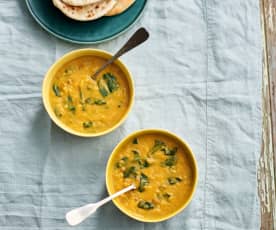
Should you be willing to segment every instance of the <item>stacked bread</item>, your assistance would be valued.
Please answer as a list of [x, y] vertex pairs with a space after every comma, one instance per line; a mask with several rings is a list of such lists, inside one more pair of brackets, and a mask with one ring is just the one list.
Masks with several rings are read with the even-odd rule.
[[63, 13], [67, 16], [75, 20], [82, 21], [91, 21], [99, 18], [105, 16], [113, 16], [121, 13], [128, 9], [135, 1], [136, 0], [52, 0], [55, 6]]

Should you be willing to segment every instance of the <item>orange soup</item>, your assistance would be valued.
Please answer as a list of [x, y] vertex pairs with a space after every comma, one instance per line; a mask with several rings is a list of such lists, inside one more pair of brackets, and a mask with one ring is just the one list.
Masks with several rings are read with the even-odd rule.
[[154, 219], [161, 219], [178, 210], [188, 201], [192, 194], [195, 183], [195, 166], [187, 149], [175, 139], [159, 133], [157, 134], [144, 134], [135, 138], [122, 146], [117, 150], [111, 162], [112, 172], [110, 177], [111, 189], [115, 192], [132, 184], [136, 184], [136, 189], [116, 198], [116, 201], [126, 210], [138, 218], [151, 220]]
[[92, 56], [85, 56], [76, 59], [64, 65], [56, 74], [52, 81], [52, 89], [50, 92], [50, 102], [56, 117], [62, 121], [66, 125], [74, 130], [89, 133], [96, 133], [104, 131], [112, 127], [122, 119], [126, 112], [130, 103], [128, 81], [122, 70], [115, 64], [109, 65], [98, 77], [97, 81], [91, 79], [91, 75], [97, 71], [106, 61], [106, 60], [100, 57]]

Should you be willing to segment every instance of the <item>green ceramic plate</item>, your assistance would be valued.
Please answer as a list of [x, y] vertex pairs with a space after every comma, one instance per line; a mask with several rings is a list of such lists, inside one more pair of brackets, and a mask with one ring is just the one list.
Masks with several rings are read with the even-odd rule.
[[59, 38], [67, 41], [82, 44], [93, 44], [98, 43], [109, 40], [119, 35], [124, 32], [134, 24], [138, 20], [142, 13], [148, 0], [137, 0], [128, 10], [121, 14], [116, 16], [110, 17], [104, 17], [94, 21], [88, 22], [79, 22], [71, 19], [62, 14], [58, 9], [54, 7], [51, 0], [26, 0], [26, 3], [30, 12], [36, 21], [46, 30], [50, 33]]

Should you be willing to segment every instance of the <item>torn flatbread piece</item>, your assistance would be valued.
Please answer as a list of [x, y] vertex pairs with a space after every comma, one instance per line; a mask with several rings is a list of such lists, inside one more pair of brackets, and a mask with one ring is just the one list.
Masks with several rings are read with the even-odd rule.
[[127, 10], [130, 6], [134, 4], [135, 0], [117, 0], [117, 3], [114, 8], [109, 11], [106, 15], [107, 16], [112, 16], [120, 14]]

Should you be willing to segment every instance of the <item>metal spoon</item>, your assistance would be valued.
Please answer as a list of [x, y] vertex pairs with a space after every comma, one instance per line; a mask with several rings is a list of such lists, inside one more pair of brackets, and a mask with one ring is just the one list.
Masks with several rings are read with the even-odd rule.
[[141, 28], [137, 30], [132, 36], [118, 52], [102, 66], [90, 77], [94, 80], [95, 80], [97, 79], [97, 75], [109, 65], [111, 64], [118, 58], [127, 52], [136, 47], [148, 39], [149, 35], [148, 31], [144, 28]]
[[96, 203], [91, 203], [78, 208], [72, 210], [66, 213], [66, 219], [69, 224], [69, 225], [74, 226], [82, 222], [83, 221], [92, 214], [101, 206], [113, 199], [127, 192], [136, 188], [133, 184], [129, 186], [104, 199]]

